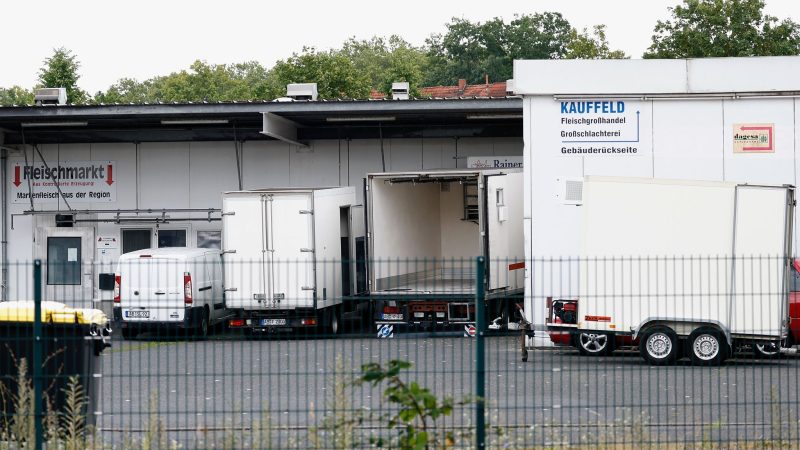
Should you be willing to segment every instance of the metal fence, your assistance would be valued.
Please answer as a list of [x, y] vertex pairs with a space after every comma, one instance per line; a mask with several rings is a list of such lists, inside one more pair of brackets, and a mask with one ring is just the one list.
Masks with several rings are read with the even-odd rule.
[[[209, 316], [220, 298], [204, 296], [215, 277], [212, 263], [200, 263], [189, 270], [173, 262], [117, 268], [101, 281], [97, 267], [82, 267], [102, 288], [88, 301], [83, 284], [58, 284], [57, 267], [37, 262], [12, 265], [11, 301], [0, 304], [0, 447], [16, 448], [358, 448], [800, 448], [799, 358], [792, 354], [800, 318], [800, 297], [796, 264], [784, 257], [645, 258], [527, 260], [523, 277], [516, 262], [477, 259], [380, 262], [387, 272], [381, 292], [359, 289], [375, 276], [356, 273], [369, 262], [329, 261], [316, 265], [316, 290], [310, 290], [303, 262], [278, 261], [273, 279], [248, 264], [220, 269], [226, 275], [252, 270], [254, 274], [220, 285], [226, 301], [218, 323], [188, 310], [208, 304]], [[90, 308], [105, 309], [112, 333]], [[518, 290], [518, 276], [532, 285], [525, 297]], [[246, 313], [246, 298], [257, 311]], [[53, 305], [51, 300], [62, 300], [68, 307]], [[322, 295], [321, 285], [334, 286]]]

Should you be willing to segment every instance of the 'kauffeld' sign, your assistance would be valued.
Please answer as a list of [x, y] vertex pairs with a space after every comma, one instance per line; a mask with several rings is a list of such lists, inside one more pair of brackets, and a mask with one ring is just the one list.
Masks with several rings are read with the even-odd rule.
[[116, 198], [116, 182], [114, 170], [115, 166], [114, 161], [64, 161], [59, 164], [49, 164], [37, 163], [30, 165], [26, 165], [22, 162], [13, 163], [10, 171], [11, 181], [11, 196], [14, 203], [30, 203], [32, 197], [36, 203], [56, 202], [63, 198], [70, 202], [114, 202]]

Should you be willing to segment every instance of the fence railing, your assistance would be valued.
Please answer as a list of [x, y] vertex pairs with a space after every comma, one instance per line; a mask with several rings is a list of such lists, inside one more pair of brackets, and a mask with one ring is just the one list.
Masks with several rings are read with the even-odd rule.
[[64, 275], [47, 276], [60, 267], [39, 261], [9, 266], [15, 276], [8, 302], [0, 302], [0, 447], [89, 448], [476, 448], [751, 448], [800, 446], [800, 360], [793, 345], [800, 342], [800, 267], [787, 257], [715, 257], [537, 259], [524, 262], [471, 259], [381, 261], [381, 267], [395, 279], [374, 291], [376, 273], [359, 273], [357, 267], [375, 267], [371, 261], [281, 261], [222, 264], [215, 260], [179, 261], [150, 258], [123, 263], [107, 272], [81, 265], [78, 274], [91, 273], [91, 284], [63, 284]]

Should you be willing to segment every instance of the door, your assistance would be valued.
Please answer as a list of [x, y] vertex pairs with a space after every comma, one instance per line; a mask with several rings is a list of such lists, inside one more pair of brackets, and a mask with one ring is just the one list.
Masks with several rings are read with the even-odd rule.
[[788, 278], [790, 266], [792, 218], [791, 210], [793, 202], [792, 191], [784, 187], [774, 187], [750, 185], [740, 185], [736, 187], [735, 200], [732, 289], [730, 315], [730, 330], [734, 333], [780, 337], [788, 316]]
[[95, 295], [94, 288], [94, 229], [83, 227], [69, 228], [41, 227], [36, 230], [35, 258], [42, 260], [43, 266], [42, 292], [44, 300], [62, 302], [72, 307], [92, 308]]
[[163, 322], [183, 320], [185, 311], [183, 281], [184, 273], [192, 271], [185, 260], [147, 254], [134, 259], [128, 259], [120, 262], [121, 282], [121, 301], [123, 320], [140, 322], [157, 321]]
[[484, 255], [487, 259], [488, 269], [488, 290], [503, 289], [514, 290], [523, 289], [524, 261], [524, 238], [522, 221], [523, 205], [523, 176], [521, 172], [485, 176], [483, 201], [485, 206], [485, 214], [483, 218], [485, 232], [484, 243]]
[[265, 194], [261, 198], [265, 235], [262, 242], [264, 259], [261, 268], [265, 282], [265, 297], [263, 303], [266, 307], [281, 308], [314, 307], [315, 284], [314, 264], [313, 207], [312, 196], [307, 193], [282, 193], [278, 194]]

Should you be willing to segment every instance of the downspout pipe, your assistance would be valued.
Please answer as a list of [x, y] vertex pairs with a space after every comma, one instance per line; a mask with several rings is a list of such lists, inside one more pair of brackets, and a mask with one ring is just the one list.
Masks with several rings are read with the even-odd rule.
[[1, 145], [4, 139], [2, 132], [0, 132], [0, 205], [2, 205], [2, 225], [0, 235], [0, 301], [8, 301], [8, 233], [8, 212], [10, 211], [8, 203], [7, 188], [8, 179], [7, 178], [8, 152], [6, 148]]

